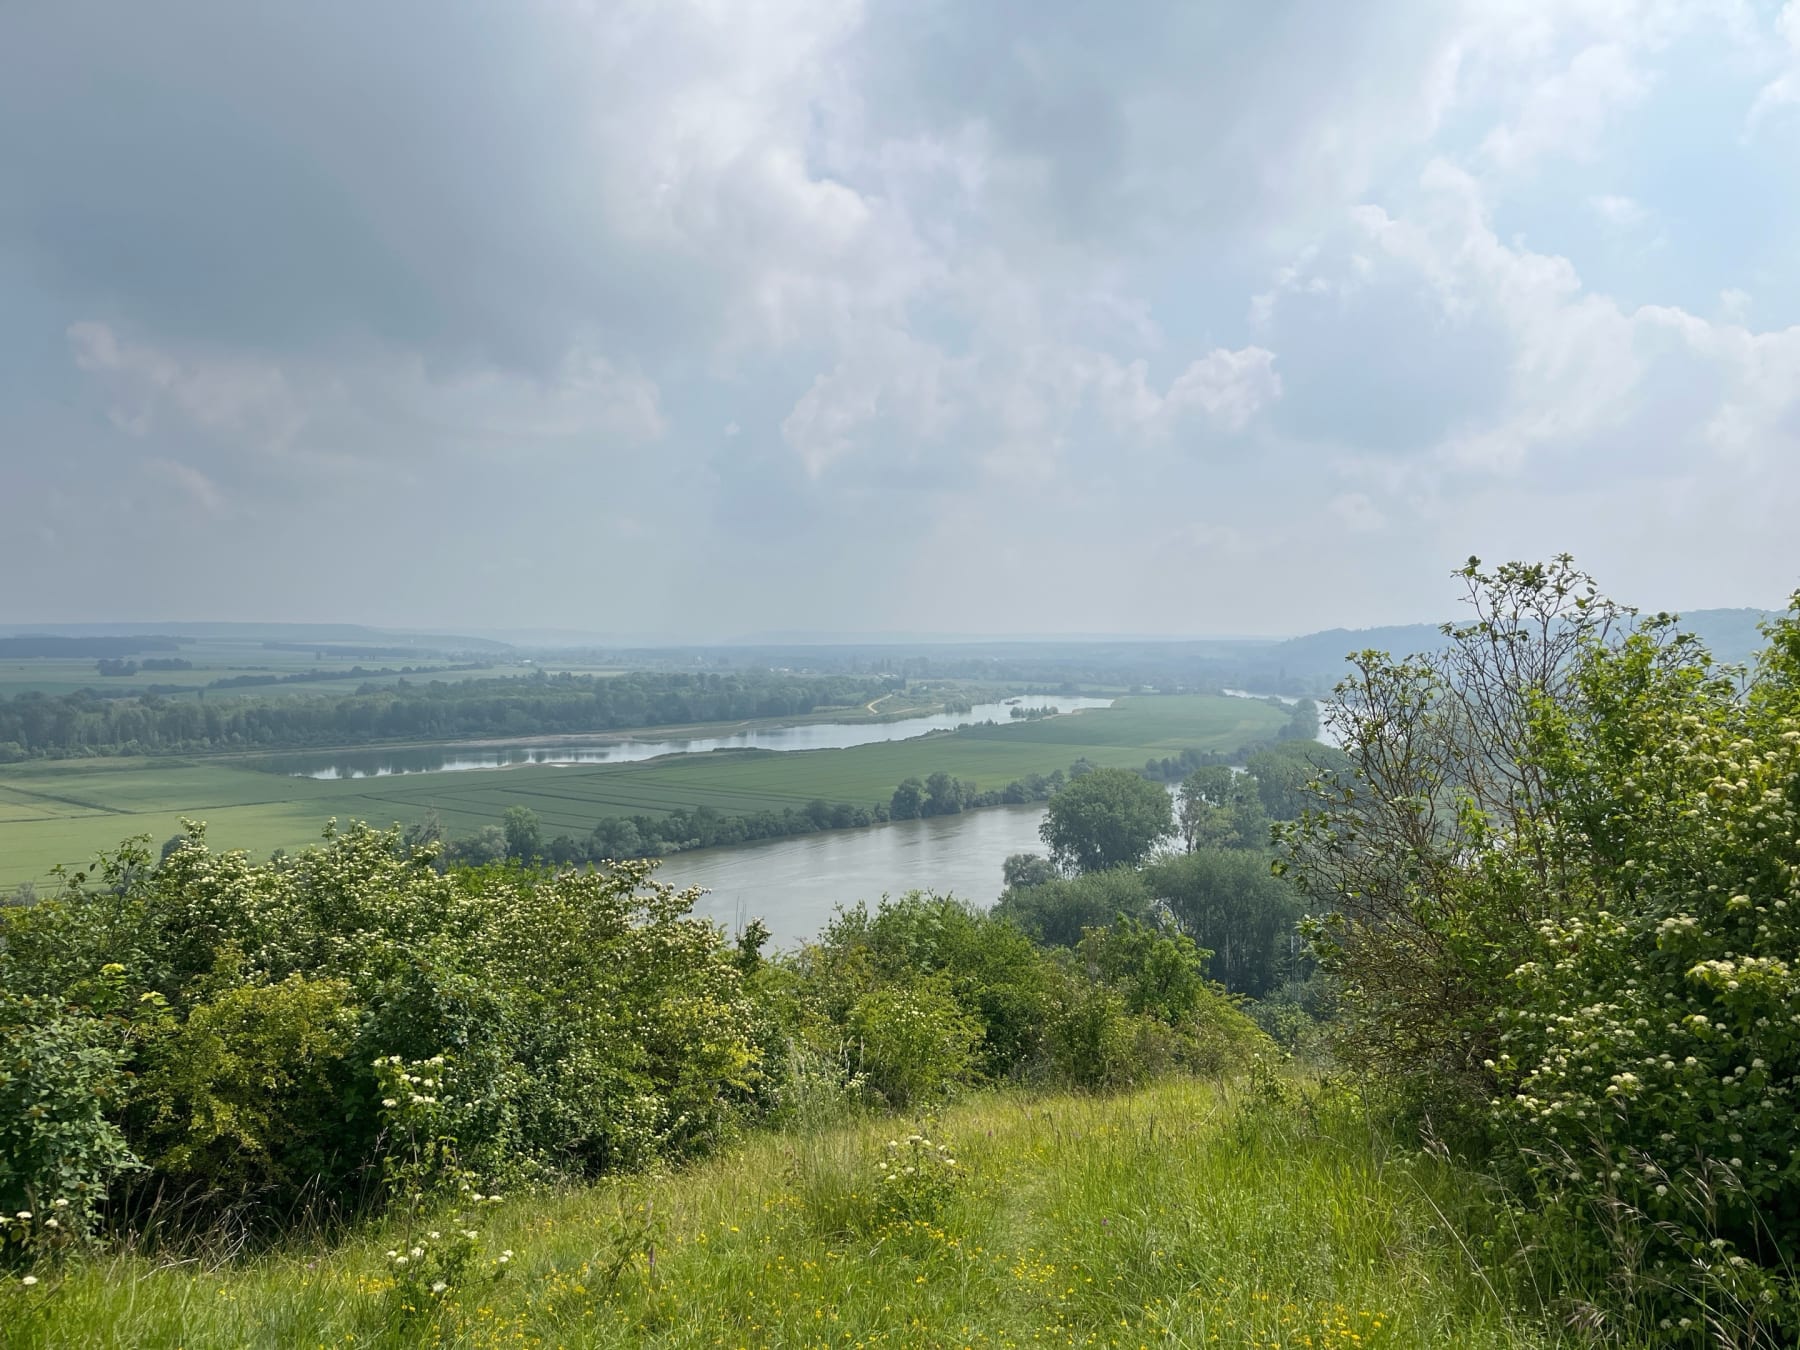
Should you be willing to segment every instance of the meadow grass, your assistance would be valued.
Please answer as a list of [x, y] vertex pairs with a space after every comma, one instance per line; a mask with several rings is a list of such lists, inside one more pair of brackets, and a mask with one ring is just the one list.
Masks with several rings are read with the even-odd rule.
[[435, 811], [451, 835], [465, 835], [499, 821], [507, 806], [525, 805], [539, 814], [545, 834], [586, 835], [601, 817], [709, 806], [727, 816], [802, 807], [814, 799], [871, 806], [887, 800], [901, 780], [944, 770], [985, 790], [1034, 773], [1049, 774], [1084, 756], [1099, 765], [1135, 767], [1186, 748], [1229, 750], [1280, 729], [1285, 714], [1260, 702], [1198, 695], [1138, 697], [1071, 716], [839, 750], [714, 753], [627, 764], [517, 767], [501, 770], [326, 781], [261, 771], [249, 757], [107, 759], [27, 762], [0, 768], [0, 888], [42, 878], [56, 863], [76, 864], [134, 834], [159, 842], [178, 832], [182, 816], [208, 821], [214, 845], [264, 855], [277, 848], [295, 849], [316, 841], [326, 818], [410, 824]]
[[476, 1259], [440, 1297], [407, 1292], [387, 1256], [453, 1227], [450, 1215], [376, 1225], [333, 1246], [305, 1244], [258, 1256], [178, 1258], [120, 1254], [77, 1264], [3, 1305], [6, 1344], [24, 1347], [178, 1346], [921, 1346], [1529, 1347], [1556, 1344], [1556, 1334], [1530, 1311], [1511, 1307], [1470, 1259], [1466, 1240], [1446, 1217], [1467, 1188], [1454, 1172], [1417, 1154], [1401, 1155], [1353, 1110], [1268, 1103], [1216, 1085], [1180, 1079], [1112, 1099], [997, 1093], [972, 1098], [918, 1127], [952, 1147], [964, 1180], [930, 1212], [895, 1220], [878, 1199], [884, 1146], [914, 1127], [891, 1119], [859, 1120], [800, 1133], [753, 1135], [713, 1159], [676, 1174], [627, 1178], [564, 1194], [515, 1197], [479, 1216]]

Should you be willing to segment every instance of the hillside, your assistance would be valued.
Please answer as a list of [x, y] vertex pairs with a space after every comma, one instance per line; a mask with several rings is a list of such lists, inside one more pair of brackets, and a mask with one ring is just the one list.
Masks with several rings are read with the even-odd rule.
[[11, 1346], [146, 1345], [222, 1346], [424, 1344], [459, 1346], [1032, 1346], [1531, 1347], [1556, 1339], [1506, 1308], [1444, 1217], [1460, 1211], [1461, 1178], [1434, 1163], [1396, 1153], [1344, 1100], [1324, 1096], [1316, 1113], [1187, 1079], [1108, 1099], [1008, 1092], [974, 1097], [918, 1127], [951, 1149], [961, 1182], [913, 1187], [910, 1202], [882, 1207], [881, 1169], [893, 1152], [905, 1166], [910, 1125], [879, 1119], [754, 1138], [684, 1173], [626, 1179], [560, 1195], [508, 1201], [469, 1221], [477, 1236], [467, 1268], [440, 1295], [413, 1299], [397, 1256], [419, 1249], [430, 1272], [463, 1225], [447, 1217], [384, 1226], [335, 1249], [304, 1245], [259, 1259], [172, 1265], [127, 1255], [79, 1267], [41, 1301], [56, 1319], [16, 1323], [5, 1337]]

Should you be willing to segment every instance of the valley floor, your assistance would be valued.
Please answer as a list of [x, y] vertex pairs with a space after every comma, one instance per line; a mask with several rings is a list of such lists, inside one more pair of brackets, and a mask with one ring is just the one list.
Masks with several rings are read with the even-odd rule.
[[[1471, 1260], [1458, 1222], [1473, 1191], [1431, 1160], [1397, 1153], [1348, 1106], [1311, 1107], [1182, 1079], [1109, 1099], [1000, 1093], [971, 1098], [930, 1121], [865, 1120], [800, 1133], [755, 1135], [708, 1161], [673, 1175], [631, 1178], [560, 1195], [510, 1198], [463, 1223], [447, 1213], [413, 1225], [390, 1222], [335, 1245], [232, 1260], [180, 1263], [124, 1256], [95, 1261], [0, 1299], [0, 1343], [23, 1346], [669, 1346], [1529, 1347], [1557, 1343], [1540, 1318], [1512, 1306]], [[881, 1165], [915, 1128], [949, 1147], [964, 1178], [925, 1218], [897, 1222], [880, 1211]], [[410, 1291], [385, 1253], [418, 1250], [429, 1275], [464, 1227], [479, 1233], [467, 1266], [433, 1296], [422, 1274]]]
[[[54, 865], [76, 866], [129, 836], [144, 835], [154, 847], [181, 830], [183, 817], [207, 821], [215, 847], [243, 848], [256, 856], [315, 844], [326, 819], [412, 824], [435, 815], [453, 838], [499, 823], [507, 806], [524, 805], [539, 815], [546, 839], [564, 832], [583, 839], [603, 817], [710, 807], [725, 816], [803, 808], [815, 799], [869, 806], [887, 802], [900, 781], [942, 770], [985, 790], [1030, 774], [1065, 770], [1081, 756], [1098, 765], [1130, 767], [1189, 748], [1226, 751], [1276, 734], [1285, 716], [1263, 702], [1193, 695], [1122, 698], [1114, 709], [845, 749], [682, 755], [646, 762], [572, 766], [526, 765], [495, 771], [324, 781], [265, 770], [273, 755], [38, 760], [0, 767], [0, 893], [28, 880], [46, 889]], [[639, 729], [635, 735], [656, 739], [681, 731], [726, 733], [744, 724], [715, 724], [707, 727]]]

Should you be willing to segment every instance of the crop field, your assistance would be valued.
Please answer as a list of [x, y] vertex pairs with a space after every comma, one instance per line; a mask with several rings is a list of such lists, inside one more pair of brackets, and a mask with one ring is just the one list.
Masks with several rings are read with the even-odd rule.
[[815, 799], [866, 804], [886, 801], [899, 781], [944, 770], [985, 790], [1032, 773], [1050, 773], [1084, 756], [1098, 765], [1130, 767], [1189, 748], [1228, 750], [1279, 729], [1284, 714], [1258, 701], [1202, 696], [1145, 696], [1070, 716], [844, 749], [790, 752], [728, 751], [636, 763], [570, 766], [526, 765], [503, 769], [319, 781], [269, 772], [251, 759], [105, 759], [31, 762], [0, 768], [0, 888], [41, 880], [55, 863], [75, 864], [136, 834], [158, 843], [178, 831], [181, 817], [206, 820], [215, 844], [262, 854], [315, 841], [326, 819], [413, 823], [436, 811], [451, 835], [464, 835], [498, 821], [506, 807], [523, 804], [540, 815], [545, 833], [585, 835], [601, 817], [709, 806], [727, 815], [799, 807]]
[[[0, 698], [28, 692], [62, 695], [86, 689], [105, 695], [140, 694], [155, 685], [166, 699], [199, 698], [199, 690], [217, 679], [253, 675], [289, 676], [316, 671], [323, 679], [209, 691], [204, 697], [224, 699], [248, 695], [263, 698], [311, 694], [347, 695], [363, 682], [360, 678], [331, 678], [360, 666], [369, 671], [414, 666], [430, 669], [471, 660], [421, 656], [416, 658], [316, 656], [313, 652], [266, 650], [257, 645], [238, 643], [195, 643], [175, 652], [146, 653], [151, 658], [176, 656], [192, 662], [192, 670], [141, 670], [131, 676], [100, 676], [94, 658], [0, 658]], [[497, 659], [491, 668], [442, 672], [412, 678], [453, 681], [534, 673], [536, 666]], [[401, 676], [368, 676], [369, 683], [389, 684]], [[580, 674], [614, 673], [577, 669]]]

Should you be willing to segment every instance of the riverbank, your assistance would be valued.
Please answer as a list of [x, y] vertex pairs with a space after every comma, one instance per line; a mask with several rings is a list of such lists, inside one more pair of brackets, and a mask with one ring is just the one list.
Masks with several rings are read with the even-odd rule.
[[[415, 773], [462, 772], [516, 767], [522, 764], [570, 765], [651, 761], [678, 755], [705, 754], [716, 751], [840, 749], [874, 743], [912, 739], [987, 722], [1010, 723], [1010, 704], [992, 702], [933, 710], [848, 719], [821, 718], [770, 720], [765, 724], [733, 723], [694, 726], [667, 734], [659, 728], [641, 728], [628, 733], [604, 733], [604, 742], [581, 736], [516, 738], [510, 750], [492, 742], [464, 741], [382, 749], [341, 748], [328, 751], [281, 754], [247, 761], [250, 767], [323, 779], [397, 776]], [[1115, 700], [1074, 696], [1048, 700], [1062, 714], [1110, 706]]]
[[1036, 804], [993, 806], [956, 814], [672, 854], [659, 862], [657, 879], [681, 887], [705, 887], [694, 913], [714, 919], [734, 934], [751, 917], [764, 920], [777, 947], [791, 948], [816, 936], [840, 905], [875, 904], [883, 893], [919, 889], [948, 894], [985, 908], [1000, 896], [1003, 861], [1013, 853], [1044, 851], [1038, 832], [1046, 807]]

